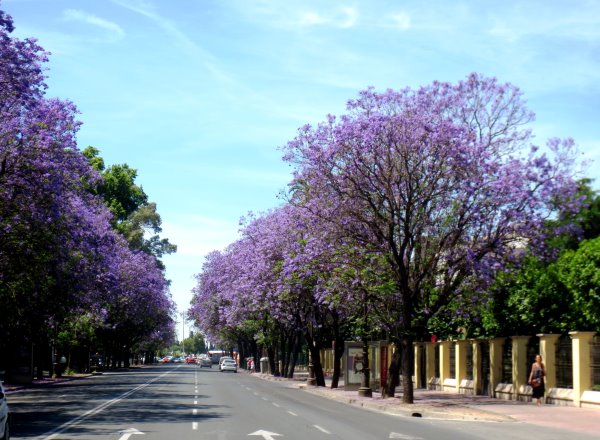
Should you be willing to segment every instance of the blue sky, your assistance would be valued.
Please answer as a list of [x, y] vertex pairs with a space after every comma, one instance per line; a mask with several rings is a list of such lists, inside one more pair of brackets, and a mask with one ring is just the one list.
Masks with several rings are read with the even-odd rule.
[[[83, 126], [78, 136], [79, 146], [96, 145], [107, 164], [126, 163], [139, 170], [138, 182], [157, 205], [163, 220], [163, 235], [179, 246], [178, 254], [164, 258], [174, 297], [181, 311], [186, 309], [206, 252], [222, 248], [237, 238], [239, 217], [250, 211], [260, 212], [279, 205], [277, 195], [290, 179], [290, 170], [281, 160], [278, 148], [294, 137], [298, 126], [323, 120], [327, 113], [341, 114], [347, 101], [369, 85], [377, 89], [415, 87], [437, 80], [455, 82], [474, 71], [519, 85], [537, 118], [532, 128], [540, 145], [551, 136], [573, 137], [587, 158], [600, 160], [600, 1], [411, 1], [141, 0], [2, 0], [0, 7], [14, 17], [17, 37], [36, 37], [42, 46], [51, 52], [48, 95], [71, 99], [78, 105]], [[600, 181], [599, 166], [592, 164], [585, 174]]]

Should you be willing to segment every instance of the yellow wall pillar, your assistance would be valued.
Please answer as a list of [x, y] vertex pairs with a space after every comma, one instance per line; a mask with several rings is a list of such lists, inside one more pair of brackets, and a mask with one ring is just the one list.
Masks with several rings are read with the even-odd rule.
[[473, 377], [472, 376], [473, 384], [473, 392], [476, 396], [482, 394], [482, 363], [480, 345], [480, 341], [476, 339], [473, 339], [469, 341], [472, 345], [472, 355]]
[[455, 341], [455, 368], [456, 390], [458, 392], [460, 392], [460, 385], [462, 380], [467, 379], [467, 347], [469, 342], [464, 340]]
[[444, 383], [446, 379], [450, 379], [450, 349], [453, 342], [451, 341], [440, 341], [439, 344], [439, 355], [440, 369], [440, 381], [442, 392], [444, 389]]
[[421, 343], [416, 343], [413, 345], [414, 349], [414, 384], [415, 388], [426, 388], [426, 384], [420, 383], [422, 382], [421, 377], [421, 364], [420, 360], [421, 356], [421, 353], [423, 349]]
[[581, 332], [575, 331], [569, 333], [572, 339], [572, 357], [573, 379], [573, 394], [574, 404], [577, 408], [581, 406], [581, 399], [583, 392], [591, 388], [591, 370], [590, 366], [591, 360], [591, 341], [596, 332]]
[[512, 336], [512, 370], [513, 398], [515, 400], [519, 400], [519, 395], [525, 395], [526, 387], [528, 380], [529, 373], [527, 355], [527, 345], [530, 338], [529, 336]]
[[425, 367], [425, 373], [427, 382], [431, 381], [431, 379], [435, 377], [435, 357], [436, 343], [430, 342], [425, 342], [424, 345], [426, 362]]
[[[540, 347], [540, 352], [539, 352], [546, 369], [546, 376], [545, 381], [546, 393], [551, 388], [556, 388], [556, 346], [560, 335], [556, 334], [538, 334]], [[531, 365], [535, 361], [532, 358], [529, 363], [529, 370], [527, 374], [529, 375], [531, 370]]]
[[505, 338], [494, 338], [489, 341], [490, 353], [490, 385], [495, 398], [495, 390], [497, 386], [501, 381], [502, 375], [502, 362], [503, 346], [505, 342]]

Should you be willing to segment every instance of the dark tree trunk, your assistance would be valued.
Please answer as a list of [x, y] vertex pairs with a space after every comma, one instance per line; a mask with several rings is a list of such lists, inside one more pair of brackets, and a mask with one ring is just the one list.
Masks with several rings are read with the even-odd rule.
[[372, 397], [372, 391], [370, 383], [370, 378], [369, 355], [369, 348], [368, 341], [363, 337], [362, 344], [362, 355], [363, 365], [362, 370], [361, 385], [358, 391], [358, 395], [365, 397]]
[[414, 386], [412, 376], [414, 362], [413, 337], [409, 335], [404, 335], [401, 340], [402, 350], [402, 371], [403, 393], [403, 403], [414, 403]]
[[333, 330], [334, 334], [333, 349], [333, 373], [332, 377], [331, 388], [338, 388], [339, 383], [339, 379], [341, 375], [341, 362], [344, 352], [344, 341], [340, 333], [339, 321], [336, 313], [334, 317], [334, 321]]
[[402, 349], [399, 345], [394, 352], [392, 356], [388, 370], [388, 382], [385, 388], [383, 397], [394, 397], [396, 388], [399, 384], [400, 371], [401, 363], [401, 353]]
[[276, 373], [275, 353], [275, 349], [271, 346], [267, 346], [267, 352], [269, 365], [271, 374], [275, 375]]
[[[41, 380], [44, 378], [43, 373], [46, 358], [48, 354], [47, 345], [41, 342], [36, 344], [32, 347], [31, 354], [34, 358], [31, 362], [31, 366], [35, 365], [37, 372], [37, 379]], [[50, 352], [50, 359], [52, 355]], [[33, 376], [33, 371], [31, 373]], [[58, 359], [56, 362], [58, 363]]]
[[299, 354], [300, 346], [300, 335], [296, 332], [295, 331], [294, 335], [292, 351], [292, 355], [290, 365], [289, 374], [288, 378], [293, 378]]
[[313, 374], [316, 381], [316, 386], [325, 386], [325, 382], [323, 369], [321, 361], [320, 356], [321, 345], [316, 342], [311, 336], [310, 334], [306, 333], [305, 337], [308, 343], [311, 358]]
[[344, 342], [341, 338], [335, 340], [334, 343], [335, 344], [333, 352], [334, 352], [333, 373], [331, 385], [331, 388], [338, 388], [339, 384], [339, 379], [341, 375], [341, 370], [342, 358], [344, 354]]

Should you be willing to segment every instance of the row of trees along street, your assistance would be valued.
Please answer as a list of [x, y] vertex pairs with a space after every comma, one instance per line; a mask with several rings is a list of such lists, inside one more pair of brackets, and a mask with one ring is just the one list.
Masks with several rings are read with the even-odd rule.
[[76, 118], [77, 110], [74, 104], [65, 100], [47, 98], [44, 69], [48, 54], [32, 39], [21, 40], [10, 36], [14, 29], [12, 18], [0, 10], [0, 335], [0, 368], [8, 376], [31, 375], [33, 370], [40, 376], [61, 358], [66, 359], [67, 367], [87, 369], [90, 356], [98, 354], [109, 365], [127, 365], [131, 352], [146, 353], [146, 359], [152, 359], [154, 350], [174, 339], [174, 307], [160, 258], [176, 249], [168, 240], [159, 238], [161, 220], [155, 206], [135, 182], [137, 171], [124, 164], [106, 167], [96, 148], [78, 149], [75, 136], [80, 124]]
[[529, 126], [533, 119], [518, 88], [476, 73], [455, 84], [435, 82], [415, 90], [377, 92], [369, 88], [347, 103], [347, 112], [340, 117], [330, 116], [319, 125], [301, 127], [296, 137], [283, 147], [284, 159], [295, 170], [283, 203], [272, 211], [244, 218], [241, 237], [224, 250], [209, 254], [199, 274], [189, 314], [210, 339], [226, 346], [237, 346], [244, 357], [266, 349], [274, 374], [292, 376], [300, 352], [308, 349], [318, 385], [326, 385], [318, 352], [323, 348], [336, 347], [332, 387], [338, 386], [344, 340], [363, 340], [365, 359], [369, 340], [388, 339], [398, 347], [389, 366], [390, 378], [384, 394], [391, 397], [402, 376], [403, 402], [413, 402], [413, 341], [429, 340], [433, 334], [442, 338], [510, 335], [519, 330], [522, 334], [600, 329], [598, 197], [589, 180], [580, 179], [573, 140], [550, 139], [542, 148], [533, 144]]

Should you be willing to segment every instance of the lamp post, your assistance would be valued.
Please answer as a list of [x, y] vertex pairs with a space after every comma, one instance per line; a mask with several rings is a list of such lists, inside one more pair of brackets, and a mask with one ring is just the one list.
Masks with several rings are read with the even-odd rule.
[[182, 319], [182, 353], [185, 357], [185, 312], [183, 312], [181, 313]]

